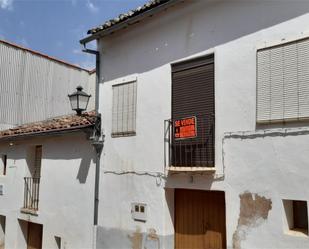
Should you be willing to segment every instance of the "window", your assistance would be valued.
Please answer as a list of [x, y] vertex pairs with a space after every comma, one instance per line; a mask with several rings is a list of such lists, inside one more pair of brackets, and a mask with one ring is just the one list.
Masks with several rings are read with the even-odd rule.
[[62, 245], [61, 241], [61, 237], [57, 236], [54, 236], [57, 248], [57, 249], [61, 249], [61, 243]]
[[35, 178], [39, 178], [41, 174], [41, 168], [42, 152], [42, 147], [41, 145], [37, 145], [35, 148], [35, 153], [34, 170], [33, 177]]
[[141, 203], [132, 203], [131, 206], [131, 214], [133, 219], [137, 221], [141, 221], [145, 222], [147, 219], [147, 204]]
[[294, 200], [283, 200], [284, 210], [285, 208], [285, 213], [287, 228], [288, 232], [294, 232], [294, 234], [301, 233], [307, 235], [308, 235], [308, 218], [307, 203], [306, 201]]
[[7, 165], [7, 155], [3, 155], [1, 156], [0, 167], [0, 174], [5, 175], [6, 175]]
[[309, 119], [309, 39], [305, 39], [290, 43], [257, 51], [257, 123], [266, 123], [288, 121]]
[[208, 56], [196, 58], [192, 60], [180, 62], [172, 65], [172, 118], [171, 122], [172, 127], [172, 131], [169, 137], [169, 156], [168, 160], [171, 167], [214, 167], [215, 143], [215, 97], [214, 84], [215, 68], [214, 55], [208, 55]]
[[136, 134], [136, 105], [137, 85], [136, 81], [127, 83], [113, 86], [113, 96], [112, 119], [112, 137], [123, 136], [128, 136]]

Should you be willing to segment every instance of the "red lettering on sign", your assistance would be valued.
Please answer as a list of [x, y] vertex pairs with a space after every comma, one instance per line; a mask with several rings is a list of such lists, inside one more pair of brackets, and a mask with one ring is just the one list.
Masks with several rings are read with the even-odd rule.
[[177, 120], [174, 121], [174, 138], [177, 139], [184, 139], [196, 137], [197, 133], [196, 128], [196, 117], [188, 117], [190, 118], [185, 118]]

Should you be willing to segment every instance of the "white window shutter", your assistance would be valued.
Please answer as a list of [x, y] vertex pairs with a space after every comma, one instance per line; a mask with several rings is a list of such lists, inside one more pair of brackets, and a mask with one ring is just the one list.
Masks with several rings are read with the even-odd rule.
[[257, 121], [262, 123], [269, 122], [296, 120], [300, 120], [309, 117], [309, 39], [299, 41], [265, 49], [258, 51], [257, 56]]
[[112, 135], [118, 136], [133, 135], [135, 134], [136, 118], [136, 97], [137, 85], [136, 81], [127, 83], [113, 86], [113, 99], [112, 122]]

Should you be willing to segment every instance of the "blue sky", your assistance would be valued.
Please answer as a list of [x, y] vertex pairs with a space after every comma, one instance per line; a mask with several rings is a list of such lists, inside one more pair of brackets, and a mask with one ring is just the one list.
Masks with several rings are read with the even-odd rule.
[[99, 25], [107, 20], [115, 17], [122, 13], [139, 6], [146, 2], [146, 0], [0, 0], [0, 38], [49, 55], [89, 69], [94, 67], [94, 57], [81, 52], [81, 48], [79, 42], [80, 39], [85, 37], [88, 29]]

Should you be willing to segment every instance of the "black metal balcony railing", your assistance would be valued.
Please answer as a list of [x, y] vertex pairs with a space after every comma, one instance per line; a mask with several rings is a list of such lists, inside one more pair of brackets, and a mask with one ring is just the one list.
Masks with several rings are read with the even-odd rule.
[[39, 196], [40, 178], [38, 177], [24, 177], [24, 204], [23, 208], [26, 209], [37, 211], [38, 209], [39, 200]]
[[215, 148], [214, 145], [215, 138], [214, 137], [214, 117], [208, 117], [210, 118], [196, 116], [196, 121], [197, 122], [196, 129], [196, 137], [184, 139], [179, 139], [175, 137], [175, 120], [171, 119], [166, 121], [165, 128], [166, 128], [165, 139], [165, 143], [169, 147], [165, 149], [165, 161], [168, 166], [179, 167], [214, 167]]

